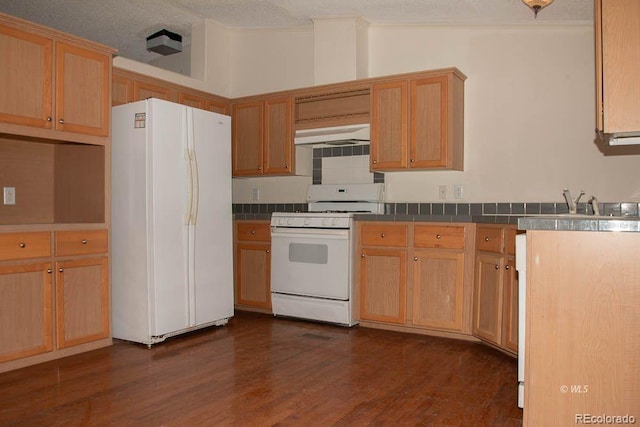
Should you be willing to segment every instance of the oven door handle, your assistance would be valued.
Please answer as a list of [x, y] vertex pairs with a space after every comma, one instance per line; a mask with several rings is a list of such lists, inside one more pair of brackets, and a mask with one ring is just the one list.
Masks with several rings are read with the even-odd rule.
[[271, 230], [271, 237], [296, 238], [306, 238], [329, 239], [348, 239], [350, 231], [349, 229], [315, 229], [293, 228], [277, 228]]

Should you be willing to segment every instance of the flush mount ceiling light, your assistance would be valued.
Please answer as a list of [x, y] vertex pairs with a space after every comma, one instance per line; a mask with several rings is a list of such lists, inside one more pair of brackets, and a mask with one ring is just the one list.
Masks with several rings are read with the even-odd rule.
[[522, 0], [525, 5], [526, 5], [534, 11], [535, 17], [536, 18], [539, 11], [552, 3], [555, 0]]

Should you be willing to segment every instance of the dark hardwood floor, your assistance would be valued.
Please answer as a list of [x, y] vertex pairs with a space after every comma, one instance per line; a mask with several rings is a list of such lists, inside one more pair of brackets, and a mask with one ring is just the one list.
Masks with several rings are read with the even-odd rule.
[[227, 326], [207, 329], [171, 339], [150, 349], [140, 345], [118, 341], [111, 347], [6, 373], [0, 374], [0, 426], [76, 426], [85, 425], [150, 426], [260, 426], [272, 425], [329, 426], [402, 425], [521, 426], [522, 411], [517, 408], [516, 360], [484, 345], [455, 340], [355, 327], [350, 329], [314, 323], [272, 318], [267, 315], [238, 312]]

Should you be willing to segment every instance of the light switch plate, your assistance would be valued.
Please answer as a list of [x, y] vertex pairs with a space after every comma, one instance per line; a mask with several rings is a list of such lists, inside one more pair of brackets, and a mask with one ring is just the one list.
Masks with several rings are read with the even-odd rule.
[[3, 189], [3, 193], [4, 205], [15, 205], [16, 201], [16, 194], [15, 187], [4, 187]]
[[441, 200], [446, 200], [447, 198], [447, 185], [439, 185], [438, 192], [438, 198]]

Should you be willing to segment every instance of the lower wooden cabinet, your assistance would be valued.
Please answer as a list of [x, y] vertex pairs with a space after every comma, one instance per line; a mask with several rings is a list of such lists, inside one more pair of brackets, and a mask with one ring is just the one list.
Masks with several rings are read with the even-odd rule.
[[57, 348], [64, 348], [108, 337], [110, 333], [110, 319], [108, 261], [107, 257], [98, 257], [55, 262], [56, 276], [56, 328]]
[[0, 266], [0, 362], [3, 362], [53, 351], [52, 326], [53, 322], [52, 309], [52, 266], [50, 262], [32, 263]]
[[271, 262], [270, 245], [270, 221], [235, 221], [234, 245], [235, 263], [234, 269], [235, 289], [235, 308], [271, 312], [270, 269]]
[[108, 259], [108, 231], [102, 230], [51, 231], [0, 233], [0, 373], [9, 370], [105, 346], [111, 344], [110, 331], [110, 293]]
[[360, 323], [366, 326], [391, 326], [395, 329], [422, 333], [437, 332], [470, 335], [470, 311], [472, 278], [469, 252], [473, 253], [474, 224], [399, 223], [366, 221], [357, 223], [356, 255], [360, 257], [360, 265], [357, 269], [356, 280], [360, 298]]
[[516, 230], [515, 226], [495, 225], [482, 225], [477, 228], [477, 247], [474, 290], [473, 319], [473, 334], [482, 340], [509, 352], [517, 354], [518, 346], [518, 285], [515, 267], [515, 238]]

